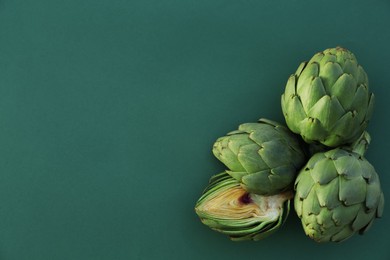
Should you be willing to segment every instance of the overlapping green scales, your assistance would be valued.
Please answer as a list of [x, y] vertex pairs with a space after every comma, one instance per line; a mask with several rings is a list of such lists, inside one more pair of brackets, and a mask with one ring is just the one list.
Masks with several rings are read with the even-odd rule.
[[360, 154], [340, 148], [321, 153], [315, 154], [301, 170], [295, 182], [295, 192], [294, 204], [297, 215], [301, 218], [302, 224], [306, 234], [310, 237], [319, 242], [324, 242], [333, 241], [337, 242], [342, 241], [357, 233], [364, 233], [371, 226], [374, 219], [382, 215], [384, 204], [384, 197], [380, 185], [379, 178], [373, 166]]
[[326, 50], [313, 56], [311, 60], [300, 65], [295, 74], [290, 77], [287, 83], [285, 92], [282, 96], [281, 102], [282, 110], [288, 126], [293, 132], [301, 135], [305, 141], [309, 143], [318, 142], [330, 147], [336, 147], [345, 144], [349, 144], [356, 140], [365, 129], [371, 117], [374, 104], [374, 96], [369, 90], [369, 84], [367, 75], [364, 70], [358, 63], [354, 55], [349, 50], [338, 47]]
[[225, 137], [218, 138], [213, 147], [213, 154], [223, 163], [228, 167], [228, 173], [233, 177], [242, 183], [243, 187], [249, 192], [262, 195], [272, 195], [291, 189], [297, 173], [305, 161], [305, 156], [297, 137], [285, 127], [273, 121], [265, 119], [261, 119], [256, 123], [246, 123], [239, 126], [238, 130], [228, 133]]

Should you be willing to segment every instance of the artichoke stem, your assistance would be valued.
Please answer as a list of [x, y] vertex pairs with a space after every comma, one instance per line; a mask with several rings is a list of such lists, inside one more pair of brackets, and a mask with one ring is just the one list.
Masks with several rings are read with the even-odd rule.
[[371, 141], [371, 138], [368, 132], [366, 131], [364, 131], [360, 137], [351, 145], [352, 151], [360, 155], [360, 156], [364, 156], [365, 152], [366, 152]]

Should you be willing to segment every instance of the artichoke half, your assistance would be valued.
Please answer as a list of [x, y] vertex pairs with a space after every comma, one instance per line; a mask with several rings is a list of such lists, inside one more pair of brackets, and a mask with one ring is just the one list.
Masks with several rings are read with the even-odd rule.
[[230, 169], [226, 172], [240, 182], [245, 190], [251, 193], [263, 195], [273, 195], [293, 188], [293, 183], [298, 172], [305, 162], [305, 155], [296, 136], [285, 127], [273, 121], [265, 119], [260, 119], [258, 123], [246, 123], [239, 126], [238, 130], [229, 133], [225, 136], [218, 139], [213, 146], [213, 154]]
[[315, 154], [300, 172], [296, 180], [295, 187], [296, 192], [294, 200], [294, 204], [295, 210], [301, 220], [304, 231], [311, 238], [318, 242], [340, 242], [350, 237], [356, 233], [362, 234], [369, 229], [375, 218], [381, 217], [384, 206], [384, 196], [380, 184], [379, 178], [374, 168], [361, 154], [341, 148], [337, 148], [326, 152]]
[[299, 66], [297, 70], [288, 80], [284, 93], [281, 98], [281, 104], [283, 113], [288, 127], [293, 132], [301, 135], [304, 140], [308, 143], [318, 142], [330, 147], [334, 147], [346, 144], [350, 144], [360, 136], [366, 128], [371, 117], [374, 105], [374, 96], [369, 90], [369, 84], [367, 75], [363, 68], [359, 65], [356, 58], [352, 52], [340, 47], [328, 49], [314, 55], [309, 62], [304, 62]]
[[212, 229], [227, 235], [234, 241], [253, 240], [260, 240], [270, 235], [279, 229], [285, 221], [288, 215], [290, 207], [290, 200], [293, 196], [292, 191], [270, 196], [263, 196], [249, 193], [243, 189], [239, 182], [224, 172], [211, 177], [209, 184], [196, 204], [195, 211], [203, 223]]

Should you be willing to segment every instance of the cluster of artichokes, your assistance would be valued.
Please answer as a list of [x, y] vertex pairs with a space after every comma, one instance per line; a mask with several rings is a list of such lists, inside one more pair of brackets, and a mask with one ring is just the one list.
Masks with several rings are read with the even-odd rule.
[[208, 185], [196, 204], [195, 210], [201, 221], [212, 229], [227, 235], [234, 241], [263, 239], [278, 230], [289, 216], [291, 202], [302, 223], [305, 234], [317, 242], [342, 241], [357, 233], [361, 234], [369, 229], [375, 218], [381, 217], [384, 205], [384, 198], [378, 175], [373, 167], [364, 156], [371, 139], [369, 134], [365, 131], [372, 114], [375, 96], [369, 91], [368, 78], [364, 70], [358, 63], [353, 53], [341, 47], [336, 47], [317, 53], [307, 62], [303, 62], [289, 79], [281, 99], [281, 105], [287, 127], [267, 119], [261, 119], [255, 123], [247, 123], [240, 125], [238, 129], [217, 140], [213, 146], [213, 154], [228, 168], [223, 172], [212, 176]]

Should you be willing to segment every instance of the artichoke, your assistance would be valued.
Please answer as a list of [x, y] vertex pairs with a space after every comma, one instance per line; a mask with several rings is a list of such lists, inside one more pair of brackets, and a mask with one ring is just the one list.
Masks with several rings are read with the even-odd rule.
[[300, 172], [295, 183], [295, 187], [296, 193], [294, 199], [294, 207], [296, 212], [301, 220], [304, 231], [311, 238], [318, 242], [339, 242], [349, 238], [356, 233], [362, 234], [369, 229], [375, 218], [381, 217], [384, 206], [384, 196], [380, 184], [379, 178], [373, 166], [363, 157], [363, 153], [367, 147], [367, 138], [369, 142], [369, 136], [363, 134], [363, 136], [353, 149], [339, 148], [315, 154]]
[[275, 122], [265, 119], [260, 119], [258, 123], [247, 123], [240, 125], [238, 130], [229, 133], [225, 136], [218, 139], [213, 146], [213, 152], [216, 157], [230, 169], [226, 172], [240, 182], [245, 190], [251, 193], [262, 195], [273, 195], [293, 188], [293, 183], [298, 172], [305, 162], [305, 155], [296, 136], [285, 127]]
[[369, 92], [369, 84], [367, 75], [363, 68], [359, 65], [353, 53], [341, 47], [328, 49], [314, 55], [309, 62], [304, 62], [299, 66], [297, 70], [288, 80], [284, 93], [281, 98], [281, 104], [283, 113], [288, 127], [293, 132], [301, 135], [304, 140], [308, 143], [318, 142], [330, 147], [336, 147], [345, 144], [350, 144], [360, 136], [367, 126], [372, 114], [374, 103], [374, 95]]
[[230, 176], [225, 171], [212, 177], [208, 186], [196, 204], [195, 211], [203, 223], [212, 229], [227, 235], [234, 241], [253, 240], [260, 240], [272, 234], [282, 226], [288, 215], [290, 207], [290, 200], [293, 196], [291, 191], [272, 196], [262, 196], [249, 193], [242, 188], [239, 182]]

